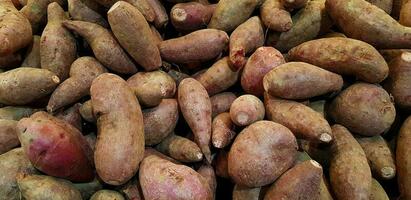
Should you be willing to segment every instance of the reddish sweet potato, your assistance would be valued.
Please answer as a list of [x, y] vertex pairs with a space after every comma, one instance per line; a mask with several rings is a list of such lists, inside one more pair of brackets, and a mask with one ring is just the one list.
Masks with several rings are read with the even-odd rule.
[[241, 85], [245, 92], [252, 94], [256, 96], [262, 96], [264, 92], [263, 83], [263, 77], [272, 69], [280, 65], [285, 63], [284, 57], [282, 55], [279, 51], [271, 47], [260, 47], [251, 55], [246, 64], [243, 70], [241, 77]]
[[17, 131], [16, 127], [17, 125], [17, 121], [11, 120], [0, 119], [0, 155], [6, 152], [19, 145], [20, 143], [17, 135]]
[[212, 122], [211, 115], [212, 109], [210, 100], [206, 90], [201, 84], [201, 83], [191, 78], [185, 78], [180, 84], [178, 88], [178, 102], [182, 113], [185, 119], [192, 131], [195, 137], [196, 142], [200, 148], [206, 159], [210, 163], [211, 161], [210, 143], [211, 137]]
[[291, 16], [289, 12], [285, 10], [284, 5], [281, 1], [282, 0], [265, 0], [261, 7], [260, 8], [260, 13], [261, 19], [265, 26], [270, 29], [276, 31], [280, 32], [284, 32], [290, 30], [293, 24], [292, 21]]
[[145, 137], [145, 145], [154, 145], [159, 143], [170, 134], [173, 132], [176, 125], [178, 121], [179, 116], [178, 109], [178, 102], [174, 99], [163, 99], [160, 104], [156, 107], [148, 109], [143, 110], [144, 131]]
[[205, 178], [207, 182], [210, 187], [210, 189], [212, 193], [213, 198], [211, 199], [215, 199], [217, 184], [217, 182], [214, 169], [213, 168], [213, 167], [207, 164], [203, 164], [197, 171], [199, 174]]
[[137, 72], [137, 68], [132, 61], [127, 55], [110, 32], [110, 31], [104, 28], [99, 25], [93, 23], [81, 21], [65, 21], [63, 23], [65, 27], [71, 30], [76, 32], [87, 40], [91, 47], [95, 56], [103, 65], [112, 70], [119, 73], [129, 74], [133, 74]]
[[53, 2], [57, 2], [60, 6], [63, 6], [65, 2], [64, 0], [26, 0], [26, 4], [20, 11], [28, 20], [30, 22], [33, 32], [34, 33], [35, 33], [39, 32], [41, 27], [45, 24], [46, 20], [47, 12], [47, 8], [49, 4]]
[[400, 129], [398, 137], [397, 136], [396, 157], [397, 173], [399, 189], [403, 199], [411, 199], [411, 188], [409, 187], [411, 183], [411, 126], [411, 117], [408, 117], [404, 122]]
[[[147, 22], [139, 11], [129, 3], [123, 1], [119, 1], [113, 5], [110, 9], [107, 14], [111, 29], [119, 42], [124, 49], [132, 56], [134, 60], [146, 70], [149, 71], [157, 70], [162, 64], [159, 50], [156, 44], [156, 39]], [[138, 35], [138, 37], [129, 37], [134, 34]]]
[[382, 134], [390, 128], [394, 121], [396, 114], [396, 110], [388, 93], [382, 88], [376, 85], [364, 83], [357, 83], [352, 85], [339, 94], [330, 104], [328, 113], [336, 122], [341, 124], [348, 128], [350, 131], [366, 136], [372, 136]]
[[249, 187], [259, 187], [271, 183], [279, 177], [284, 172], [293, 165], [297, 155], [297, 143], [295, 138], [291, 131], [282, 125], [268, 121], [259, 121], [245, 128], [238, 136], [231, 147], [228, 157], [228, 171], [230, 176], [235, 182], [235, 183]]
[[144, 196], [145, 199], [180, 199], [182, 200], [197, 199], [212, 200], [212, 193], [206, 179], [204, 178], [198, 173], [186, 166], [182, 165], [178, 165], [155, 156], [149, 156], [143, 160], [139, 174], [139, 178]]
[[159, 0], [147, 0], [145, 1], [149, 4], [153, 11], [155, 15], [154, 21], [153, 22], [156, 28], [164, 28], [167, 24], [169, 20], [169, 18], [166, 10], [162, 4], [163, 3]]
[[140, 106], [137, 99], [125, 81], [118, 76], [113, 74], [105, 73], [99, 76], [93, 81], [90, 91], [93, 111], [97, 119], [98, 136], [94, 154], [94, 160], [99, 177], [106, 183], [114, 185], [119, 185], [123, 184], [132, 178], [138, 170], [140, 161], [144, 158], [144, 130], [143, 117]]
[[186, 3], [179, 3], [173, 6], [171, 10], [170, 15], [171, 22], [175, 28], [179, 31], [186, 32], [198, 30], [202, 28], [207, 26], [212, 16], [216, 6], [216, 4], [209, 5], [205, 5], [197, 2], [190, 2]]
[[81, 0], [68, 0], [68, 11], [73, 20], [85, 21], [93, 23], [95, 23], [106, 28], [109, 27], [108, 22], [97, 12], [90, 8]]
[[260, 18], [256, 16], [249, 19], [236, 28], [233, 32], [230, 37], [229, 50], [229, 56], [230, 66], [233, 71], [238, 71], [243, 68], [247, 61], [248, 60], [244, 57], [248, 54], [254, 52], [257, 48], [263, 46], [265, 38], [264, 37], [264, 32]]
[[47, 108], [48, 112], [53, 112], [60, 108], [78, 101], [83, 97], [89, 95], [91, 83], [97, 76], [108, 71], [93, 57], [81, 57], [74, 61], [70, 68], [70, 77], [58, 86], [52, 94], [48, 103]]
[[37, 112], [29, 118], [25, 118], [19, 121], [17, 127], [19, 139], [23, 148], [24, 148], [26, 155], [36, 168], [49, 175], [63, 178], [74, 181], [90, 181], [94, 178], [94, 174], [91, 149], [79, 130], [63, 120], [58, 119], [44, 112]]
[[389, 92], [394, 98], [395, 104], [401, 108], [404, 108], [411, 111], [411, 53], [405, 52], [400, 55], [392, 60], [389, 64], [390, 71], [388, 80], [386, 85]]
[[184, 162], [197, 162], [202, 160], [203, 159], [203, 155], [200, 149], [197, 144], [186, 138], [172, 134], [169, 135], [169, 136], [164, 139], [161, 143], [156, 146], [156, 149], [161, 152], [179, 161]]
[[209, 68], [203, 73], [195, 77], [204, 87], [207, 91], [210, 96], [217, 94], [226, 90], [232, 86], [237, 82], [239, 76], [239, 72], [233, 71], [230, 69], [228, 57], [224, 57], [218, 61]]
[[243, 95], [234, 100], [235, 101], [231, 104], [230, 111], [230, 116], [233, 123], [239, 126], [247, 126], [257, 121], [262, 120], [264, 119], [265, 113], [264, 105], [262, 101], [256, 97], [252, 95]]
[[212, 29], [205, 29], [196, 31], [182, 37], [166, 40], [162, 42], [159, 46], [160, 52], [163, 59], [171, 62], [180, 63], [186, 63], [207, 61], [217, 57], [227, 46], [229, 41], [228, 35], [223, 31]]
[[301, 62], [288, 62], [272, 69], [271, 71], [264, 76], [263, 83], [265, 91], [269, 93], [270, 95], [287, 99], [308, 99], [314, 97], [341, 90], [344, 81], [340, 75], [330, 72], [313, 65]]
[[33, 38], [31, 45], [28, 47], [26, 52], [25, 57], [21, 65], [21, 67], [30, 67], [39, 68], [41, 67], [40, 46], [40, 41], [41, 37], [36, 35], [34, 35]]
[[235, 94], [230, 92], [223, 92], [210, 97], [210, 99], [212, 107], [212, 116], [213, 118], [219, 114], [224, 112], [228, 112], [230, 108], [233, 101], [237, 98]]
[[378, 83], [384, 80], [388, 75], [388, 65], [376, 49], [367, 43], [357, 40], [347, 38], [336, 37], [332, 38], [328, 38], [313, 40], [302, 44], [290, 50], [288, 60], [295, 60], [309, 63], [333, 72], [344, 75], [352, 75], [364, 81], [372, 83]]
[[230, 114], [231, 113], [225, 112], [218, 115], [213, 119], [212, 126], [212, 143], [214, 147], [219, 148], [223, 148], [230, 144], [233, 139], [235, 138], [236, 134], [235, 130], [235, 126], [231, 119]]

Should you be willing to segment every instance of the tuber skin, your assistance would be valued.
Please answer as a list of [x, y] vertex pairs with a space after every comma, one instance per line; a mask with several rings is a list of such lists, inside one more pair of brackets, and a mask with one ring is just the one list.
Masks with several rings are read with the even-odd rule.
[[13, 120], [0, 119], [0, 154], [6, 153], [7, 152], [18, 146], [19, 146], [20, 142], [17, 135], [17, 121]]
[[186, 138], [172, 134], [169, 135], [169, 136], [162, 140], [162, 142], [157, 145], [156, 148], [159, 151], [181, 162], [186, 162], [184, 163], [193, 162], [198, 162], [202, 160], [203, 159], [203, 155], [201, 151], [201, 150], [196, 143]]
[[388, 92], [394, 97], [394, 101], [396, 105], [407, 110], [411, 110], [411, 90], [410, 86], [411, 80], [411, 52], [405, 52], [393, 59], [389, 64], [390, 71], [388, 80], [386, 82], [386, 87]]
[[411, 131], [411, 117], [408, 117], [403, 123], [399, 131], [399, 134], [397, 138], [396, 155], [397, 177], [400, 193], [401, 198], [407, 199], [411, 198], [411, 190], [409, 186], [411, 182], [410, 162], [411, 158]]
[[26, 0], [25, 5], [20, 11], [20, 13], [24, 15], [27, 19], [31, 25], [33, 34], [34, 33], [38, 33], [42, 27], [45, 23], [47, 18], [47, 13], [48, 5], [54, 2], [58, 3], [61, 7], [65, 4], [65, 0]]
[[169, 19], [168, 14], [161, 1], [159, 0], [147, 0], [145, 1], [149, 4], [153, 11], [155, 16], [153, 22], [156, 28], [160, 29], [165, 28], [168, 23]]
[[183, 32], [189, 32], [198, 30], [202, 28], [206, 27], [210, 20], [216, 7], [216, 4], [206, 5], [196, 2], [189, 2], [185, 3], [179, 3], [174, 5], [171, 10], [170, 15], [170, 19], [172, 24], [178, 31]]
[[73, 20], [85, 21], [98, 24], [99, 25], [105, 28], [109, 28], [108, 22], [97, 12], [90, 8], [81, 0], [68, 0], [68, 11]]
[[214, 117], [212, 124], [212, 143], [214, 147], [219, 148], [223, 148], [229, 145], [235, 137], [237, 135], [235, 131], [236, 126], [234, 124], [232, 120], [231, 121], [230, 113], [226, 112], [224, 112]]
[[264, 105], [262, 101], [256, 97], [252, 95], [243, 95], [239, 97], [238, 97], [231, 105], [229, 114], [232, 121], [235, 125], [240, 126], [247, 126], [257, 121], [265, 119], [264, 118], [265, 114], [265, 110]]
[[260, 13], [261, 19], [265, 26], [270, 29], [274, 31], [283, 32], [290, 30], [293, 25], [293, 24], [290, 13], [284, 8], [284, 3], [281, 2], [281, 0], [265, 0], [261, 7], [260, 8]]
[[27, 53], [26, 51], [25, 57], [22, 63], [21, 62], [21, 67], [26, 67], [41, 68], [40, 46], [40, 41], [41, 37], [36, 35], [33, 35], [33, 39], [31, 44], [27, 49]]
[[234, 93], [228, 92], [223, 92], [218, 94], [217, 94], [210, 97], [210, 99], [212, 107], [212, 116], [213, 118], [219, 114], [224, 112], [228, 112], [230, 108], [232, 103], [237, 97]]

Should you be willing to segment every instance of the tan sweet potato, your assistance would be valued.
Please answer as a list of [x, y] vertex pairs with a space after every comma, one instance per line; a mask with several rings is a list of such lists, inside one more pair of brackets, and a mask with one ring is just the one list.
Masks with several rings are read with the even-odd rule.
[[0, 56], [0, 70], [1, 70], [9, 68], [14, 68], [19, 66], [23, 59], [21, 54], [19, 53], [11, 53], [13, 54], [3, 55], [5, 56]]
[[97, 24], [106, 28], [110, 27], [109, 26], [107, 21], [97, 12], [90, 8], [81, 0], [68, 0], [68, 11], [70, 15], [73, 20], [85, 21]]
[[224, 112], [228, 112], [230, 108], [232, 103], [237, 97], [234, 93], [228, 92], [224, 92], [222, 93], [221, 93], [211, 96], [210, 99], [212, 107], [212, 116], [213, 118], [219, 114]]
[[186, 138], [172, 134], [169, 135], [169, 136], [165, 138], [162, 142], [157, 145], [156, 148], [159, 151], [175, 159], [182, 162], [197, 162], [202, 160], [203, 159], [203, 155], [200, 148], [199, 148], [197, 144], [190, 140]]
[[395, 58], [401, 55], [402, 53], [407, 52], [411, 52], [411, 49], [383, 49], [379, 50], [379, 52], [384, 58], [387, 63], [389, 63]]
[[247, 61], [245, 56], [250, 53], [254, 52], [257, 48], [263, 46], [265, 38], [264, 37], [264, 33], [261, 20], [256, 16], [249, 19], [240, 25], [234, 30], [230, 36], [229, 49], [229, 60], [230, 66], [233, 71], [238, 71], [244, 67]]
[[234, 1], [228, 0], [220, 0], [217, 5], [209, 24], [208, 23], [208, 28], [212, 28], [222, 30], [226, 32], [230, 32], [234, 30], [238, 26], [244, 22], [249, 18], [256, 7], [260, 1], [258, 0], [238, 0]]
[[[123, 1], [119, 1], [113, 5], [110, 9], [107, 14], [111, 29], [119, 42], [124, 49], [129, 53], [134, 60], [146, 70], [149, 71], [157, 70], [162, 64], [160, 53], [155, 41], [155, 37], [143, 15], [134, 7], [130, 4]], [[134, 34], [138, 35], [138, 37], [129, 37]]]
[[204, 30], [199, 30], [178, 38], [171, 39], [163, 41], [159, 46], [161, 57], [165, 60], [176, 63], [182, 63], [201, 62], [210, 60], [217, 57], [227, 46], [229, 41], [228, 35], [223, 31], [212, 29], [202, 29]]
[[144, 158], [144, 131], [143, 116], [137, 99], [125, 81], [118, 76], [113, 74], [106, 73], [97, 77], [92, 83], [90, 91], [93, 111], [97, 119], [98, 136], [94, 154], [94, 160], [99, 177], [105, 182], [112, 185], [119, 185], [123, 184], [132, 178], [138, 170], [140, 161]]
[[378, 48], [392, 49], [403, 48], [409, 48], [411, 45], [411, 28], [403, 26], [382, 10], [379, 8], [364, 0], [348, 0], [344, 1], [336, 0], [327, 0], [326, 3], [327, 10], [329, 14], [336, 23], [348, 37], [364, 41]]
[[60, 6], [63, 6], [65, 2], [64, 0], [26, 0], [26, 4], [20, 11], [28, 20], [31, 25], [34, 34], [35, 33], [40, 32], [40, 30], [46, 22], [47, 17], [47, 8], [49, 4], [53, 2], [57, 2]]
[[372, 4], [383, 10], [388, 14], [392, 14], [391, 13], [393, 6], [393, 0], [365, 0]]
[[39, 68], [41, 67], [40, 46], [40, 36], [34, 35], [33, 34], [33, 39], [31, 44], [28, 48], [26, 52], [25, 57], [21, 65], [21, 67], [30, 67]]
[[216, 175], [215, 177], [215, 172], [212, 166], [207, 164], [203, 164], [197, 171], [199, 174], [205, 178], [207, 182], [210, 187], [210, 189], [212, 193], [213, 198], [211, 199], [215, 199], [217, 184]]
[[6, 153], [7, 152], [20, 144], [20, 142], [17, 136], [17, 131], [16, 127], [17, 125], [17, 121], [11, 120], [0, 119], [0, 154]]
[[409, 186], [411, 183], [411, 166], [410, 168], [411, 162], [411, 117], [408, 117], [404, 122], [400, 129], [399, 134], [397, 138], [396, 155], [396, 161], [397, 171], [398, 183], [400, 192], [403, 199], [407, 199], [411, 198], [411, 189]]
[[81, 21], [65, 21], [63, 23], [65, 27], [77, 33], [86, 39], [90, 45], [96, 58], [105, 66], [110, 69], [116, 72], [126, 74], [133, 74], [137, 72], [137, 68], [132, 61], [127, 55], [125, 51], [123, 50], [109, 30], [106, 29], [99, 25], [93, 23]]
[[348, 130], [342, 126], [337, 124], [332, 126], [334, 137], [334, 141], [332, 145], [332, 156], [330, 168], [329, 170], [331, 183], [336, 198], [341, 199], [352, 199], [365, 200], [369, 199], [371, 186], [371, 171], [368, 165], [366, 156], [361, 147]]
[[60, 81], [58, 77], [53, 73], [45, 69], [29, 68], [23, 67], [22, 67], [2, 73], [0, 73], [0, 103], [8, 105], [23, 105], [29, 103], [46, 96], [52, 92]]
[[384, 189], [376, 179], [372, 178], [371, 188], [370, 197], [369, 199], [372, 200], [389, 200], [389, 198], [387, 194]]
[[[143, 13], [143, 15], [148, 22], [153, 22], [155, 18], [155, 14], [154, 11], [150, 5], [146, 0], [125, 0], [125, 2], [127, 2], [137, 8], [142, 15]], [[108, 8], [112, 7], [116, 2], [121, 1], [119, 0], [94, 0], [98, 3]]]
[[265, 0], [261, 7], [260, 8], [260, 13], [261, 19], [265, 26], [269, 29], [274, 30], [272, 31], [284, 32], [290, 30], [293, 25], [293, 24], [290, 13], [286, 10], [285, 11], [284, 4], [280, 1], [282, 0]]
[[182, 200], [197, 199], [212, 200], [212, 193], [206, 179], [196, 172], [187, 166], [175, 164], [166, 160], [160, 158], [156, 156], [149, 156], [143, 160], [139, 174], [139, 178], [144, 196], [145, 199], [180, 199]]
[[92, 104], [91, 100], [87, 100], [89, 101], [84, 102], [80, 108], [79, 111], [82, 118], [88, 122], [95, 123], [96, 121], [96, 119], [93, 113]]
[[25, 18], [25, 16], [18, 11], [10, 0], [2, 0], [0, 3], [0, 54], [2, 56], [9, 55], [26, 46], [29, 45], [32, 39], [32, 30], [30, 26], [30, 22]]
[[25, 155], [23, 148], [16, 148], [5, 153], [0, 155], [0, 166], [2, 170], [0, 170], [0, 177], [2, 177], [0, 180], [0, 198], [7, 200], [20, 200], [21, 198], [19, 189], [17, 183], [16, 179], [16, 175], [20, 173], [24, 173], [33, 174], [38, 173], [27, 157]]
[[330, 72], [313, 65], [301, 62], [288, 62], [273, 69], [264, 76], [263, 83], [265, 91], [269, 93], [270, 95], [287, 99], [306, 99], [341, 90], [344, 81], [340, 75]]
[[283, 4], [286, 9], [291, 10], [291, 11], [295, 9], [299, 9], [303, 7], [307, 4], [308, 0], [281, 0], [282, 5]]
[[232, 121], [235, 124], [239, 126], [247, 126], [257, 121], [262, 120], [264, 119], [265, 113], [264, 105], [262, 101], [256, 97], [252, 95], [243, 95], [234, 100], [234, 101], [231, 105], [229, 113]]
[[161, 1], [159, 0], [147, 0], [145, 1], [149, 4], [153, 11], [155, 15], [154, 21], [153, 22], [156, 28], [164, 28], [168, 23], [169, 19], [168, 14]]
[[268, 190], [264, 198], [265, 200], [284, 199], [298, 199], [315, 200], [319, 199], [319, 195], [320, 185], [322, 177], [322, 168], [320, 164], [313, 160], [310, 160], [297, 164], [286, 172], [277, 180], [275, 182]]
[[396, 110], [388, 93], [382, 88], [376, 85], [365, 83], [357, 83], [352, 85], [339, 94], [332, 102], [329, 107], [328, 114], [338, 123], [343, 125], [353, 132], [365, 136], [369, 136], [380, 135], [389, 129], [393, 123], [396, 115]]
[[116, 191], [112, 190], [99, 190], [91, 196], [90, 200], [125, 200], [125, 199], [122, 194]]
[[272, 121], [279, 123], [287, 127], [299, 138], [301, 138], [316, 142], [325, 143], [329, 143], [332, 139], [332, 132], [330, 126], [323, 116], [304, 104], [293, 101], [280, 99], [271, 96], [265, 93], [264, 98], [264, 102], [266, 110], [267, 118]]
[[195, 140], [205, 157], [208, 162], [211, 163], [211, 154], [209, 145], [211, 140], [212, 122], [211, 114], [212, 108], [210, 100], [206, 90], [201, 84], [201, 83], [191, 78], [187, 78], [180, 82], [178, 89], [178, 102], [181, 111], [187, 123], [191, 129], [195, 137]]
[[21, 197], [25, 199], [31, 199], [35, 200], [40, 199], [49, 199], [70, 200], [82, 200], [81, 194], [74, 186], [72, 183], [66, 180], [52, 177], [51, 176], [37, 175], [19, 174], [17, 177], [18, 186], [21, 192]]
[[241, 85], [244, 91], [250, 94], [257, 96], [262, 96], [264, 92], [263, 83], [263, 78], [269, 71], [278, 66], [285, 63], [284, 57], [282, 55], [279, 51], [271, 47], [260, 47], [251, 55], [246, 64], [243, 70], [241, 77]]
[[60, 108], [78, 101], [83, 97], [89, 95], [90, 91], [90, 87], [93, 80], [98, 76], [103, 73], [107, 72], [103, 65], [98, 62], [95, 58], [91, 57], [80, 57], [74, 61], [70, 68], [70, 78], [67, 79], [58, 86], [52, 94], [48, 103], [47, 108], [48, 112], [53, 112]]
[[411, 109], [411, 52], [405, 52], [400, 55], [392, 60], [389, 64], [390, 71], [388, 80], [386, 85], [389, 92], [394, 98], [395, 104], [401, 108], [409, 110]]
[[41, 110], [42, 109], [36, 109], [28, 107], [19, 107], [11, 106], [8, 106], [0, 108], [0, 119], [12, 120], [16, 120], [17, 121], [25, 117], [28, 117], [34, 113]]
[[226, 112], [225, 112], [218, 115], [213, 119], [212, 126], [212, 143], [214, 147], [219, 148], [223, 148], [230, 144], [235, 137], [236, 136], [235, 127], [235, 126], [232, 120], [231, 121], [230, 113]]
[[238, 184], [249, 187], [259, 187], [273, 182], [284, 172], [293, 165], [297, 155], [297, 145], [295, 137], [289, 129], [279, 124], [268, 121], [259, 121], [247, 127], [238, 135], [233, 144], [228, 155], [228, 173], [237, 185]]
[[79, 103], [77, 103], [72, 106], [68, 108], [57, 113], [55, 116], [60, 119], [65, 121], [70, 124], [76, 128], [81, 132], [82, 130], [82, 123], [81, 116], [79, 110], [81, 106], [81, 104]]
[[204, 87], [207, 91], [210, 96], [217, 94], [226, 90], [232, 86], [237, 82], [240, 72], [234, 71], [231, 70], [229, 64], [229, 58], [227, 57], [223, 57], [225, 58], [220, 59], [204, 72], [205, 73], [200, 74], [196, 77], [193, 75]]
[[402, 0], [402, 5], [401, 7], [399, 19], [399, 23], [405, 26], [410, 27], [411, 27], [411, 1], [409, 0]]
[[132, 89], [140, 103], [145, 106], [150, 107], [159, 105], [162, 99], [169, 98], [173, 97], [176, 91], [176, 85], [174, 80], [166, 73], [162, 71], [158, 70], [159, 71], [147, 72], [141, 72], [137, 73], [128, 79], [127, 82], [128, 86]]
[[388, 66], [382, 57], [374, 47], [364, 42], [357, 40], [346, 38], [335, 37], [333, 38], [327, 38], [314, 40], [306, 42], [290, 50], [288, 60], [295, 60], [309, 63], [330, 71], [343, 75], [352, 75], [361, 80], [372, 83], [378, 83], [384, 80], [388, 75]]
[[[157, 30], [155, 26], [151, 25], [150, 24], [150, 28], [152, 32], [154, 35], [154, 41], [156, 46], [158, 46], [163, 40], [163, 38], [159, 31]], [[163, 64], [164, 66], [164, 63]]]
[[235, 184], [232, 195], [234, 197], [231, 199], [236, 200], [258, 200], [262, 199], [261, 194], [260, 196], [261, 191], [261, 187], [251, 188], [246, 187]]
[[[146, 147], [144, 153], [144, 158], [148, 157], [153, 155], [169, 161], [176, 164], [180, 164], [182, 163], [178, 161], [173, 158], [170, 157], [158, 151], [154, 148], [148, 147]], [[130, 181], [133, 182], [134, 178]]]
[[176, 125], [179, 117], [177, 100], [173, 99], [163, 99], [160, 104], [156, 107], [143, 110], [144, 131], [145, 137], [145, 145], [154, 145], [159, 143], [165, 138], [173, 132]]
[[37, 112], [29, 118], [24, 118], [18, 122], [17, 127], [18, 137], [23, 148], [24, 148], [26, 155], [36, 168], [49, 175], [59, 177], [78, 182], [90, 181], [94, 178], [94, 174], [91, 149], [79, 130], [67, 122], [54, 117], [44, 112]]
[[170, 17], [172, 25], [179, 31], [184, 32], [195, 31], [207, 26], [211, 18], [216, 7], [216, 4], [209, 5], [205, 5], [201, 3], [195, 2], [188, 2], [186, 3], [179, 3], [173, 6], [170, 13]]

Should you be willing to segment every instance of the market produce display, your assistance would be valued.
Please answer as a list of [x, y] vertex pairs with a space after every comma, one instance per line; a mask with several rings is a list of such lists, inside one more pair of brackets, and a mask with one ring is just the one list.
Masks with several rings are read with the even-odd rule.
[[0, 200], [222, 200], [411, 200], [411, 0], [0, 0]]

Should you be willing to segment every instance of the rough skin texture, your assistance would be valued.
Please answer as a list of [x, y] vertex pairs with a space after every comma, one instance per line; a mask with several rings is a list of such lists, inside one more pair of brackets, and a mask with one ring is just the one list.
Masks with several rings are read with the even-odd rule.
[[245, 128], [237, 137], [231, 147], [228, 157], [228, 172], [234, 183], [249, 187], [259, 187], [271, 183], [289, 168], [293, 165], [297, 155], [297, 143], [295, 138], [291, 131], [282, 125], [268, 121], [259, 121]]
[[404, 122], [399, 132], [398, 139], [397, 137], [396, 158], [397, 171], [398, 183], [400, 192], [403, 199], [411, 199], [411, 188], [409, 187], [411, 183], [411, 117], [408, 117]]

